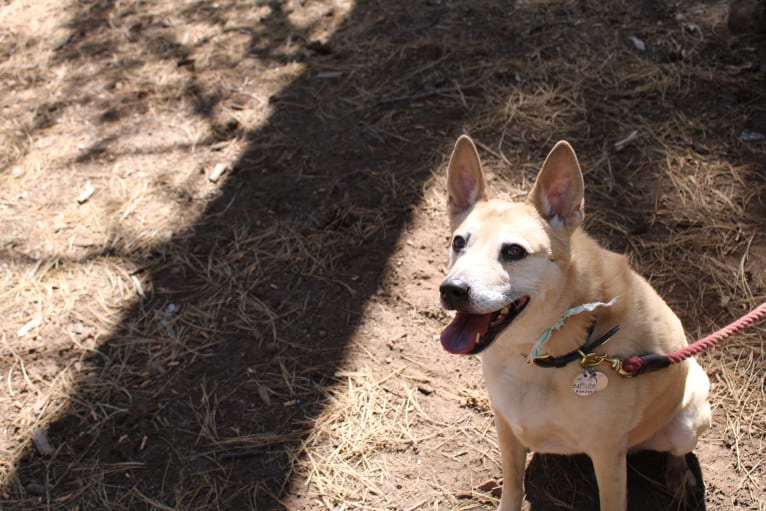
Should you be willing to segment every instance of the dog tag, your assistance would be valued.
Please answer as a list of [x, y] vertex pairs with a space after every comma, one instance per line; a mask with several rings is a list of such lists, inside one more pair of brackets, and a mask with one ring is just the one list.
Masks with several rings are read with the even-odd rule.
[[575, 394], [582, 397], [588, 396], [595, 392], [602, 390], [608, 385], [608, 380], [605, 374], [597, 371], [593, 372], [587, 370], [578, 374], [574, 380], [571, 387]]
[[607, 386], [608, 384], [608, 380], [607, 376], [603, 372], [597, 371], [595, 373], [597, 383], [595, 391], [600, 391], [604, 390]]

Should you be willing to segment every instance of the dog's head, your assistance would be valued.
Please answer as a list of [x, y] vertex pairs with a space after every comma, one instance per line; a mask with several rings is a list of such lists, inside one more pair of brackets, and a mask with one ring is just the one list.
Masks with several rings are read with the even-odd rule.
[[574, 151], [566, 141], [558, 142], [548, 155], [526, 202], [510, 202], [488, 198], [486, 182], [476, 148], [469, 136], [461, 136], [456, 143], [447, 171], [448, 213], [452, 234], [449, 258], [449, 274], [440, 287], [441, 303], [447, 309], [457, 311], [456, 317], [441, 335], [442, 345], [447, 351], [460, 354], [477, 353], [489, 345], [499, 333], [523, 318], [524, 311], [537, 301], [543, 302], [547, 292], [566, 285], [566, 270], [570, 262], [570, 237], [582, 222], [584, 210], [582, 174]]

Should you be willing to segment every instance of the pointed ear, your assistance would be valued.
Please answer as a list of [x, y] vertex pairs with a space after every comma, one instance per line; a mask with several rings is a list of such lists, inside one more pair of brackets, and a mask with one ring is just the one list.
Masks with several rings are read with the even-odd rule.
[[528, 200], [549, 223], [552, 227], [564, 227], [571, 231], [582, 222], [584, 215], [584, 185], [581, 170], [574, 149], [565, 141], [559, 141], [549, 153], [537, 178]]
[[487, 200], [486, 183], [476, 147], [470, 137], [462, 135], [457, 141], [450, 160], [447, 172], [448, 206], [448, 213], [453, 223], [480, 201]]

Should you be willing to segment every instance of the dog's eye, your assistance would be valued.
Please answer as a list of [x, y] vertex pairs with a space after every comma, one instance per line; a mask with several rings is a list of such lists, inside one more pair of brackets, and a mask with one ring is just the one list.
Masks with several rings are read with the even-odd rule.
[[517, 244], [507, 244], [502, 247], [501, 251], [501, 255], [504, 260], [509, 261], [516, 261], [521, 259], [527, 256], [527, 251], [521, 246]]
[[461, 251], [466, 245], [466, 239], [461, 236], [455, 236], [453, 239], [452, 244], [452, 248], [457, 252]]

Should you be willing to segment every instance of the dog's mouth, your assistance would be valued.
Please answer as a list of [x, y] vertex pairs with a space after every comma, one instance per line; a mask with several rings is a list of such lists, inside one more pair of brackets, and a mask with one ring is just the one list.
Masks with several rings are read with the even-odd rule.
[[529, 296], [524, 296], [498, 311], [485, 314], [472, 314], [458, 312], [452, 322], [445, 328], [440, 337], [443, 348], [452, 354], [476, 354], [487, 348], [501, 331], [507, 327], [523, 310], [529, 302]]

